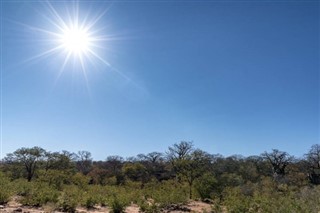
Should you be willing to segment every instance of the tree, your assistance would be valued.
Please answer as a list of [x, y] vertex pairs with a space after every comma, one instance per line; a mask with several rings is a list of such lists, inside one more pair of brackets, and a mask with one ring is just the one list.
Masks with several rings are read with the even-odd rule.
[[87, 176], [89, 176], [91, 178], [90, 182], [94, 184], [96, 184], [105, 185], [107, 182], [108, 171], [105, 169], [99, 167], [95, 165], [93, 165], [93, 169], [89, 172]]
[[126, 163], [122, 168], [124, 174], [129, 178], [134, 181], [142, 181], [142, 187], [144, 183], [149, 179], [149, 175], [145, 166], [138, 162], [134, 162], [136, 163]]
[[314, 184], [320, 184], [320, 144], [315, 144], [313, 145], [312, 145], [309, 151], [305, 156], [309, 169], [309, 174], [308, 174], [310, 182]]
[[320, 168], [320, 144], [316, 144], [312, 145], [308, 153], [305, 155], [308, 162], [310, 166], [310, 167], [315, 168]]
[[113, 156], [109, 156], [106, 158], [105, 167], [106, 168], [107, 168], [110, 174], [110, 176], [116, 176], [117, 174], [121, 172], [121, 170], [123, 163], [124, 159], [122, 157], [115, 155]]
[[76, 155], [67, 151], [62, 151], [61, 153], [59, 152], [46, 152], [44, 158], [45, 156], [44, 168], [46, 171], [51, 170], [65, 170], [63, 171], [70, 170], [68, 171], [76, 169], [75, 168], [75, 164], [74, 162]]
[[268, 152], [263, 153], [262, 156], [263, 157], [271, 164], [273, 172], [273, 177], [276, 179], [284, 177], [286, 173], [286, 167], [293, 161], [293, 157], [291, 156], [286, 152], [280, 151], [276, 149], [273, 149], [272, 152], [268, 153]]
[[140, 154], [136, 157], [142, 161], [143, 161], [150, 162], [148, 163], [155, 165], [153, 164], [159, 163], [163, 161], [163, 154], [159, 152], [152, 152], [145, 155], [143, 154]]
[[89, 173], [92, 167], [92, 162], [91, 153], [87, 151], [78, 151], [77, 156], [76, 154], [77, 163], [77, 167], [80, 172], [85, 175]]
[[181, 160], [186, 158], [192, 152], [194, 148], [193, 149], [193, 144], [192, 142], [182, 141], [178, 144], [174, 144], [171, 148], [170, 146], [169, 149], [167, 153], [167, 157], [169, 161], [173, 162], [176, 160]]
[[207, 198], [211, 198], [213, 194], [213, 193], [218, 186], [217, 181], [213, 174], [211, 173], [204, 173], [204, 175], [203, 175], [196, 180], [195, 184], [195, 188], [200, 196], [203, 200]]
[[32, 148], [21, 148], [12, 153], [8, 154], [5, 160], [8, 163], [19, 163], [23, 165], [26, 172], [26, 177], [28, 181], [31, 181], [36, 171], [37, 167], [37, 163], [42, 160], [45, 155], [46, 151], [43, 149], [39, 147], [36, 146]]
[[174, 166], [175, 170], [179, 176], [183, 178], [187, 181], [189, 188], [189, 198], [192, 199], [192, 190], [194, 182], [197, 178], [201, 177], [204, 173], [208, 171], [211, 165], [211, 156], [207, 153], [199, 149], [196, 149], [188, 155], [187, 155], [183, 158], [177, 158], [175, 161]]
[[261, 156], [250, 156], [246, 158], [246, 162], [247, 162], [254, 165], [256, 168], [257, 172], [259, 175], [268, 176], [268, 174], [270, 174], [269, 162], [264, 160], [266, 159], [265, 158]]
[[124, 177], [124, 175], [122, 171], [122, 168], [124, 160], [122, 157], [115, 155], [113, 156], [108, 156], [104, 165], [104, 167], [108, 172], [108, 177], [113, 177], [113, 175], [116, 179], [117, 186], [118, 185], [123, 184], [125, 180]]
[[163, 156], [163, 154], [159, 152], [152, 152], [145, 155], [144, 154], [140, 154], [136, 157], [140, 160], [138, 161], [143, 164], [146, 168], [149, 174], [159, 180], [167, 179], [168, 173], [168, 169], [167, 171], [165, 167], [166, 167], [165, 162]]

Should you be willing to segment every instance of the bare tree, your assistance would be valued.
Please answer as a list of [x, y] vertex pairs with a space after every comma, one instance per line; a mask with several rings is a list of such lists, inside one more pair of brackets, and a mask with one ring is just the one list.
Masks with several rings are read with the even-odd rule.
[[307, 163], [308, 163], [309, 170], [309, 174], [308, 174], [310, 182], [314, 184], [320, 184], [320, 144], [315, 144], [311, 146], [311, 148], [307, 154], [305, 155]]
[[174, 144], [171, 148], [170, 146], [169, 149], [167, 153], [167, 157], [169, 161], [179, 160], [186, 159], [194, 149], [193, 147], [193, 143], [192, 142], [182, 141], [179, 143]]
[[310, 166], [310, 167], [315, 168], [320, 168], [320, 144], [315, 144], [313, 145], [312, 145], [310, 150], [309, 151], [305, 156], [306, 156], [306, 160], [307, 160]]
[[166, 179], [171, 176], [169, 175], [168, 177], [168, 171], [166, 168], [165, 160], [163, 156], [163, 153], [157, 152], [152, 152], [145, 155], [146, 154], [139, 154], [137, 157], [141, 163], [145, 166], [147, 170], [149, 175], [154, 177], [158, 180], [162, 180]]
[[91, 153], [87, 151], [78, 151], [77, 156], [76, 154], [77, 163], [77, 167], [80, 172], [86, 175], [87, 174], [89, 173], [92, 167], [92, 162]]
[[155, 164], [163, 161], [163, 154], [159, 152], [152, 152], [145, 155], [143, 154], [138, 155], [138, 159], [139, 158], [152, 164]]
[[261, 155], [271, 164], [273, 170], [273, 174], [274, 178], [283, 177], [286, 173], [285, 168], [293, 161], [293, 157], [291, 156], [286, 152], [280, 151], [276, 149], [273, 149], [272, 152], [268, 153], [269, 152], [265, 152]]
[[121, 170], [124, 160], [122, 157], [115, 155], [113, 156], [108, 156], [106, 159], [105, 165], [108, 169], [112, 175], [116, 175], [121, 172]]

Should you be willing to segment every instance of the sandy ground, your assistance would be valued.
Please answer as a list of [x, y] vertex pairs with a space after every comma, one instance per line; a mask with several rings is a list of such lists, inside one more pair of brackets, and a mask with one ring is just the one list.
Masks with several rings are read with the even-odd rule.
[[[49, 205], [42, 207], [44, 208], [39, 208], [29, 207], [23, 206], [14, 200], [12, 201], [11, 201], [5, 205], [0, 205], [0, 213], [20, 213], [18, 212], [25, 213], [51, 213], [49, 212], [61, 213], [58, 211], [52, 211], [53, 207]], [[188, 212], [197, 213], [210, 212], [211, 208], [210, 204], [205, 203], [197, 201], [191, 201], [186, 205], [182, 206], [179, 210], [167, 210], [163, 212], [172, 213], [179, 213]], [[101, 212], [109, 213], [110, 209], [106, 207], [96, 207], [98, 208], [87, 210], [89, 209], [83, 208], [77, 208], [77, 213], [87, 213], [85, 212], [94, 213], [103, 213]], [[126, 208], [126, 213], [139, 213], [139, 208], [137, 205], [133, 204]]]

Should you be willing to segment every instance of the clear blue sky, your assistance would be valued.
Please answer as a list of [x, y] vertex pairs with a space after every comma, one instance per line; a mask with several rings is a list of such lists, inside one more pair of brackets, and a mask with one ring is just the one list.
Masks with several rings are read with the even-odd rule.
[[[95, 159], [104, 159], [109, 155], [133, 156], [137, 154], [155, 151], [165, 152], [169, 146], [182, 140], [193, 141], [196, 146], [210, 153], [253, 155], [276, 148], [297, 156], [304, 155], [312, 145], [320, 142], [319, 85], [319, 51], [320, 1], [293, 1], [197, 2], [151, 1], [129, 2], [81, 1], [79, 5], [81, 19], [88, 14], [88, 20], [109, 8], [92, 29], [99, 29], [98, 34], [112, 36], [113, 40], [98, 42], [102, 48], [95, 49], [100, 57], [109, 62], [111, 67], [93, 58], [86, 65], [87, 82], [76, 59], [74, 66], [68, 62], [59, 78], [57, 78], [65, 57], [62, 52], [27, 60], [53, 47], [48, 34], [37, 31], [34, 27], [55, 32], [54, 25], [43, 17], [52, 17], [47, 3], [34, 1], [3, 1], [1, 13], [2, 21], [2, 59], [3, 155], [22, 147], [40, 146], [50, 151], [66, 150], [75, 152], [79, 150], [89, 150]], [[63, 19], [68, 19], [67, 10], [72, 11], [73, 3], [60, 1], [51, 4]]]

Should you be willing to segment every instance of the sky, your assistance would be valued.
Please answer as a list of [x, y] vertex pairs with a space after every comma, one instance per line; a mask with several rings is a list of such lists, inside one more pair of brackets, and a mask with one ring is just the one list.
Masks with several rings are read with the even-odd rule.
[[[275, 148], [299, 157], [308, 151], [312, 145], [320, 142], [320, 119], [319, 106], [320, 76], [319, 1], [132, 1], [3, 1], [1, 3], [1, 27], [2, 149], [2, 156], [22, 147], [39, 146], [49, 151], [67, 150], [73, 152], [84, 150], [91, 152], [94, 159], [102, 160], [111, 155], [129, 156], [156, 151], [164, 152], [172, 145], [181, 141], [192, 141], [196, 147], [213, 154], [218, 153], [225, 155], [240, 154], [245, 156], [257, 155]], [[61, 35], [62, 22], [67, 25], [75, 22], [75, 16], [86, 26], [91, 23], [92, 27], [88, 30], [95, 39], [90, 47], [91, 52], [80, 54], [71, 53], [57, 41], [56, 35]]]

